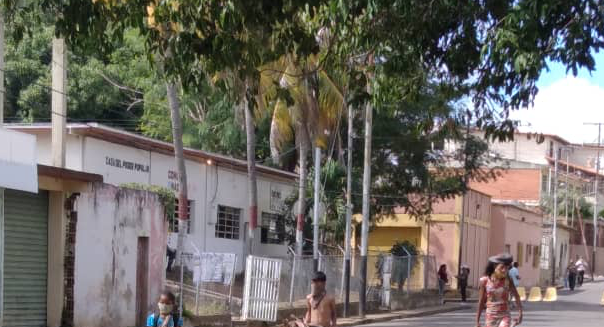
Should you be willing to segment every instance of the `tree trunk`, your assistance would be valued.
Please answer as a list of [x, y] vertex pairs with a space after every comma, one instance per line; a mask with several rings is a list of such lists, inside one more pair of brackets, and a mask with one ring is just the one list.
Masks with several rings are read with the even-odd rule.
[[304, 123], [301, 123], [300, 129], [298, 134], [300, 138], [299, 145], [299, 189], [297, 215], [296, 242], [296, 251], [298, 255], [302, 255], [303, 245], [303, 234], [306, 202], [307, 170], [307, 161], [309, 146], [309, 137]]
[[249, 238], [248, 253], [253, 255], [255, 233], [257, 226], [257, 181], [256, 177], [255, 140], [255, 130], [253, 113], [248, 103], [247, 96], [248, 83], [246, 80], [244, 88], [244, 93], [242, 96], [242, 109], [245, 115], [246, 144], [247, 154], [248, 182], [249, 218], [249, 230], [248, 234]]
[[178, 228], [177, 260], [180, 264], [181, 283], [180, 292], [179, 312], [182, 316], [182, 304], [183, 270], [184, 264], [182, 258], [182, 254], [184, 251], [184, 241], [186, 236], [188, 224], [188, 203], [186, 167], [185, 165], [183, 139], [182, 141], [183, 131], [182, 122], [180, 112], [180, 105], [175, 84], [167, 81], [166, 86], [168, 103], [170, 110], [171, 118], [175, 160], [179, 183], [178, 186]]
[[339, 130], [336, 130], [337, 145], [337, 149], [338, 153], [337, 154], [337, 158], [338, 164], [343, 165], [341, 166], [345, 165], [344, 155], [344, 151], [342, 142], [342, 138]]
[[277, 121], [276, 120], [276, 108], [273, 113], [273, 117], [272, 117], [270, 129], [269, 142], [271, 157], [273, 164], [279, 166], [277, 167], [282, 167], [282, 161], [280, 157], [281, 153], [279, 147], [277, 143], [277, 139], [279, 134]]
[[185, 165], [183, 139], [182, 138], [183, 134], [182, 119], [180, 113], [180, 105], [176, 90], [176, 86], [172, 83], [168, 82], [166, 85], [168, 102], [171, 115], [174, 150], [175, 159], [179, 182], [178, 187], [178, 192], [179, 210], [178, 214], [179, 222], [179, 246], [182, 246], [182, 239], [186, 235], [187, 213], [187, 205], [188, 197], [186, 169]]
[[319, 146], [315, 145], [314, 152], [314, 188], [313, 197], [314, 201], [313, 210], [313, 248], [314, 270], [316, 273], [319, 269], [319, 218], [320, 188], [320, 170], [321, 154], [321, 150]]

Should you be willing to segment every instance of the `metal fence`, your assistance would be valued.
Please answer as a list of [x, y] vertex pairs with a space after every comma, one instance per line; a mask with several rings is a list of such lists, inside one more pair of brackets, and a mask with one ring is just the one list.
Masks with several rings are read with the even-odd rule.
[[[405, 257], [396, 257], [386, 253], [373, 253], [367, 256], [367, 301], [376, 301], [384, 303], [384, 298], [390, 289], [399, 290], [410, 293], [437, 289], [437, 266], [434, 257], [422, 255]], [[192, 271], [187, 271], [184, 278], [185, 282], [183, 289], [183, 302], [186, 310], [195, 315], [200, 316], [228, 314], [239, 315], [241, 311], [243, 287], [243, 278], [231, 278], [230, 283], [210, 282], [204, 282], [194, 283]], [[280, 308], [297, 307], [304, 306], [306, 297], [310, 292], [311, 280], [314, 274], [314, 261], [312, 256], [292, 256], [278, 257], [282, 262], [278, 299]], [[321, 255], [319, 262], [319, 269], [327, 275], [326, 289], [329, 293], [334, 294], [340, 303], [344, 298], [344, 255]], [[351, 257], [350, 302], [357, 302], [359, 297], [360, 256], [355, 254]], [[167, 286], [180, 294], [177, 280], [167, 281]], [[190, 256], [188, 260], [197, 260]]]
[[[173, 276], [166, 280], [166, 287], [178, 295], [178, 299], [182, 299], [183, 308], [190, 314], [198, 316], [229, 314], [234, 310], [238, 310], [241, 305], [241, 298], [233, 295], [236, 278], [235, 276], [236, 256], [225, 253], [220, 254], [216, 253], [204, 253], [199, 252], [183, 254], [184, 274], [182, 291], [180, 287], [180, 276]], [[179, 271], [179, 267], [175, 269]]]
[[[367, 257], [367, 301], [380, 301], [383, 294], [385, 280], [390, 279], [389, 288], [399, 289], [409, 292], [414, 292], [437, 288], [436, 265], [434, 257], [424, 255], [405, 257], [395, 257], [389, 254], [372, 254]], [[281, 271], [281, 285], [279, 293], [279, 301], [281, 305], [296, 306], [302, 304], [305, 298], [310, 292], [311, 279], [314, 274], [314, 261], [312, 256], [290, 256], [281, 258], [283, 262], [283, 267]], [[322, 255], [319, 261], [319, 270], [323, 271], [327, 276], [326, 288], [329, 293], [334, 294], [339, 301], [343, 301], [344, 291], [344, 257], [340, 255]], [[360, 256], [356, 255], [351, 257], [350, 295], [351, 301], [358, 301], [360, 279]]]

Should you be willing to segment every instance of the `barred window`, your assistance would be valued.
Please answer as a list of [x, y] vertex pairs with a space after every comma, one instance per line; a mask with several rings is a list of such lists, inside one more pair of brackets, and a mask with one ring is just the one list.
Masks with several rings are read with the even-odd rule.
[[[178, 199], [175, 199], [174, 216], [174, 217], [169, 223], [169, 231], [174, 233], [178, 233], [179, 231], [179, 203]], [[187, 224], [187, 234], [190, 234], [191, 230], [191, 210], [193, 201], [189, 200], [187, 202], [187, 218], [186, 216]]]
[[266, 244], [282, 244], [284, 240], [285, 232], [284, 217], [278, 214], [262, 212], [261, 231], [261, 243]]
[[218, 206], [218, 213], [217, 222], [215, 226], [215, 238], [233, 239], [238, 240], [239, 238], [241, 209], [225, 206]]
[[541, 176], [541, 192], [542, 196], [548, 194], [549, 178], [548, 172], [546, 171], [542, 171]]

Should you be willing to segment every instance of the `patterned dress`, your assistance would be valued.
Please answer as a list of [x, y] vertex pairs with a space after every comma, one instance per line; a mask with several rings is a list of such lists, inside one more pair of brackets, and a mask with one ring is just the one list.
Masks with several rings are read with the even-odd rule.
[[508, 277], [501, 280], [494, 280], [485, 276], [480, 279], [480, 285], [484, 287], [487, 299], [486, 302], [486, 327], [509, 327], [513, 326], [512, 323], [511, 314], [509, 308], [509, 300], [511, 293]]

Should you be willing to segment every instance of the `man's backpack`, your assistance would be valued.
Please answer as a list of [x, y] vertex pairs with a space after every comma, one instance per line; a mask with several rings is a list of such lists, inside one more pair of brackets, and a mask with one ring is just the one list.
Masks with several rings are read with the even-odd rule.
[[[180, 320], [180, 315], [179, 317], [178, 313], [172, 313], [171, 315], [173, 322], [173, 327], [179, 327], [178, 324]], [[158, 313], [154, 313], [153, 320], [153, 326], [151, 327], [160, 327], [159, 324], [159, 320], [160, 316]]]

